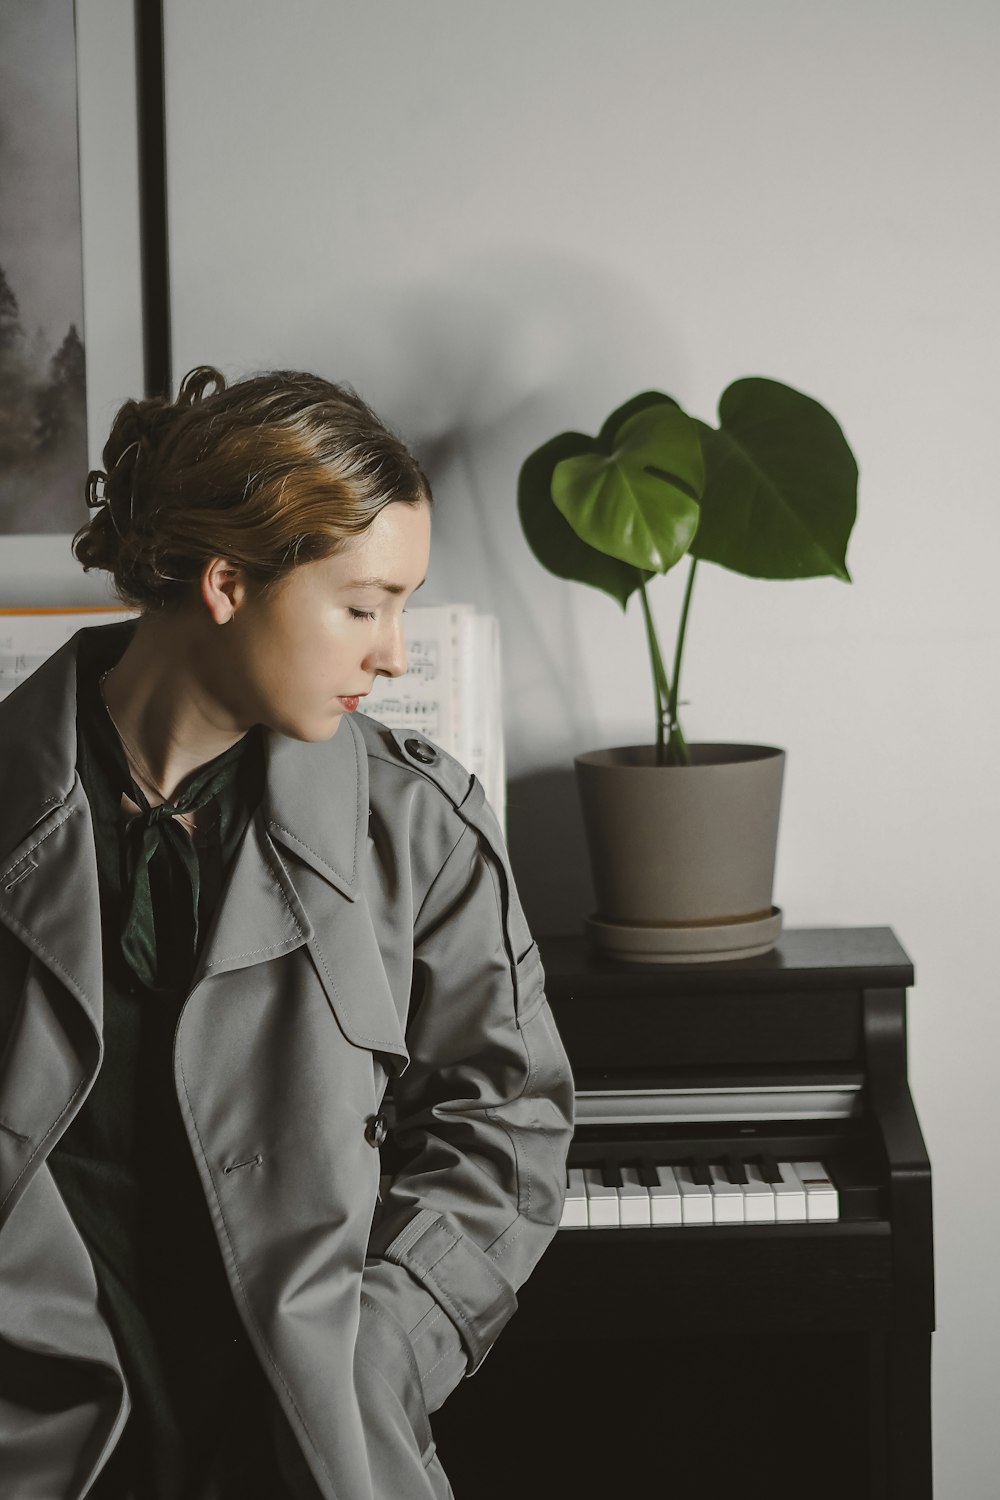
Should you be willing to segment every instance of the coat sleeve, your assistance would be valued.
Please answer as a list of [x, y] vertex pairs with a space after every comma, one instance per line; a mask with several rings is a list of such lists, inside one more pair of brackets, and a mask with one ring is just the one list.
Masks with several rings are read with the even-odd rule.
[[515, 889], [503, 836], [476, 778], [459, 810], [462, 830], [415, 917], [412, 997], [406, 1037], [411, 1062], [394, 1083], [394, 1151], [401, 1164], [375, 1216], [362, 1286], [361, 1342], [385, 1345], [387, 1321], [398, 1346], [408, 1340], [427, 1412], [435, 1410], [464, 1375], [474, 1373], [517, 1305], [516, 1289], [524, 1282], [556, 1232], [565, 1195], [566, 1159], [574, 1120], [571, 1071], [544, 993], [544, 971]]

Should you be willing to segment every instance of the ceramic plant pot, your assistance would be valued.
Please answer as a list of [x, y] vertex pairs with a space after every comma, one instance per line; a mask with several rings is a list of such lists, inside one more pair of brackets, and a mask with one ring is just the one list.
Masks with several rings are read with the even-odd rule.
[[771, 950], [781, 934], [781, 912], [772, 902], [785, 751], [771, 746], [724, 743], [691, 743], [691, 766], [656, 766], [654, 745], [632, 746], [583, 753], [574, 760], [598, 908], [585, 924], [591, 942], [605, 954], [632, 961], [662, 963], [745, 957]]

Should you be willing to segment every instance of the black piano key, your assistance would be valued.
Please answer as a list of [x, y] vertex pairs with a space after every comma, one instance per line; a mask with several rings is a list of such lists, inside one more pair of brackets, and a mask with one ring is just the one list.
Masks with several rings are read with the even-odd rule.
[[760, 1157], [760, 1164], [761, 1174], [764, 1180], [769, 1183], [776, 1183], [782, 1180], [775, 1160], [773, 1156], [765, 1153]]
[[639, 1180], [641, 1185], [647, 1188], [660, 1185], [655, 1162], [643, 1158], [638, 1165]]
[[623, 1181], [619, 1164], [611, 1159], [607, 1159], [601, 1165], [602, 1180], [605, 1186], [611, 1188], [619, 1188], [623, 1186]]
[[733, 1153], [726, 1157], [725, 1166], [727, 1175], [731, 1183], [739, 1185], [746, 1184], [748, 1180], [744, 1162]]
[[693, 1157], [687, 1164], [691, 1172], [692, 1179], [696, 1184], [711, 1186], [712, 1180], [707, 1159], [703, 1157]]

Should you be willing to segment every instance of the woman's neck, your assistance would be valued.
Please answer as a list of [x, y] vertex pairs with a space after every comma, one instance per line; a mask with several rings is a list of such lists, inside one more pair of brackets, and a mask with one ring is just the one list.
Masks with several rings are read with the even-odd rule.
[[191, 664], [204, 658], [189, 630], [180, 622], [140, 618], [126, 650], [102, 680], [101, 689], [107, 710], [131, 761], [137, 764], [144, 777], [165, 800], [171, 800], [183, 782], [194, 772], [235, 744], [247, 732], [228, 723], [224, 708], [207, 688], [206, 677]]

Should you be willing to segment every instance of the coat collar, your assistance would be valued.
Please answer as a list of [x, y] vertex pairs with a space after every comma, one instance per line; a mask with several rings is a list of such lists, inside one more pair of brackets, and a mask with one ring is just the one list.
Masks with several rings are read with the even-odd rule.
[[[0, 706], [0, 743], [4, 748], [3, 800], [0, 804], [0, 874], [7, 870], [14, 856], [36, 826], [56, 813], [87, 806], [75, 769], [77, 745], [76, 712], [77, 666], [81, 639], [98, 637], [110, 660], [118, 660], [132, 638], [137, 622], [132, 620], [80, 630], [45, 661]], [[348, 899], [356, 900], [360, 887], [360, 868], [367, 830], [368, 798], [367, 758], [364, 744], [347, 715], [331, 739], [319, 742], [298, 741], [263, 728], [266, 786], [261, 810], [267, 830]]]

